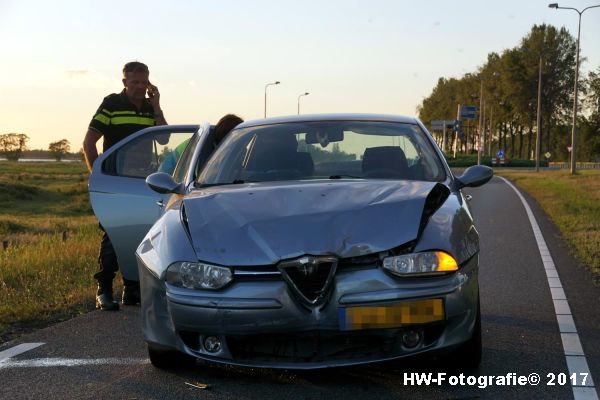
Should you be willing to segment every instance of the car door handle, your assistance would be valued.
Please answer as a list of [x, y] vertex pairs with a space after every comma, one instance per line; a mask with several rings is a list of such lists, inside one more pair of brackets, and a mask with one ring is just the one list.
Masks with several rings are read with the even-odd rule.
[[155, 203], [161, 208], [165, 207], [164, 206], [164, 204], [163, 200], [160, 200]]
[[472, 199], [472, 195], [466, 195], [465, 197], [467, 201], [471, 201]]

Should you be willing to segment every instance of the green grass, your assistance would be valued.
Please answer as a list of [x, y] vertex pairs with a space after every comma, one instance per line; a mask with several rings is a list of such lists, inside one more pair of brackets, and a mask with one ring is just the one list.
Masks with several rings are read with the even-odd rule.
[[95, 262], [100, 236], [93, 218], [87, 218], [76, 227], [71, 227], [67, 240], [63, 242], [61, 232], [40, 234], [35, 240], [13, 246], [6, 250], [0, 252], [0, 310], [0, 338], [10, 337], [12, 333], [18, 333], [91, 310], [94, 306], [93, 292], [94, 288], [92, 275], [96, 267]]
[[[0, 249], [0, 343], [19, 333], [79, 314], [93, 309], [95, 282], [92, 276], [97, 267], [97, 256], [101, 233], [91, 209], [87, 192], [87, 171], [83, 163], [22, 163], [0, 162], [0, 241], [9, 241], [10, 245], [7, 250]], [[63, 242], [62, 231], [67, 231], [67, 240]]]
[[572, 248], [579, 261], [592, 271], [596, 285], [600, 283], [600, 171], [592, 170], [580, 170], [577, 175], [572, 176], [569, 171], [541, 171], [537, 173], [533, 172], [511, 171], [496, 171], [516, 183], [520, 187], [534, 197], [560, 230], [564, 238]]

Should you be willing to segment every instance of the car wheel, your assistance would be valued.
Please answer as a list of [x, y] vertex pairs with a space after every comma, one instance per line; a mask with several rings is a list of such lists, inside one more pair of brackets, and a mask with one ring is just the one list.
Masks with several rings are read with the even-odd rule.
[[479, 298], [477, 308], [475, 324], [472, 337], [466, 342], [460, 345], [453, 354], [458, 365], [460, 368], [474, 369], [478, 368], [480, 364], [482, 355], [482, 344], [481, 319]]
[[148, 355], [153, 366], [157, 368], [166, 370], [178, 368], [192, 367], [195, 363], [196, 359], [193, 357], [183, 353], [176, 351], [161, 350], [155, 349], [148, 345]]

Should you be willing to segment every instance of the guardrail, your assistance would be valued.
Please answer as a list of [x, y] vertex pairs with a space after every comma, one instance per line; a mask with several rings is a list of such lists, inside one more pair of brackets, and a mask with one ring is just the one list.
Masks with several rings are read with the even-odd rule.
[[[576, 168], [579, 169], [600, 169], [600, 163], [588, 162], [577, 162], [576, 164]], [[570, 169], [571, 165], [567, 162], [549, 162], [549, 168], [554, 169]]]

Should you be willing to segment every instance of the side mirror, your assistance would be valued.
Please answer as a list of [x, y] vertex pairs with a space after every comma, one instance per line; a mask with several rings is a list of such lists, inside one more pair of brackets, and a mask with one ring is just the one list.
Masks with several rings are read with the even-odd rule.
[[179, 194], [183, 194], [184, 190], [183, 185], [176, 182], [171, 175], [163, 172], [157, 172], [148, 176], [145, 181], [148, 186], [153, 190], [159, 193], [163, 194], [172, 193]]
[[453, 190], [459, 190], [465, 187], [477, 187], [482, 185], [488, 182], [493, 176], [493, 172], [492, 168], [486, 166], [480, 165], [475, 165], [477, 166], [472, 166], [466, 169], [463, 174], [455, 179], [453, 186]]

